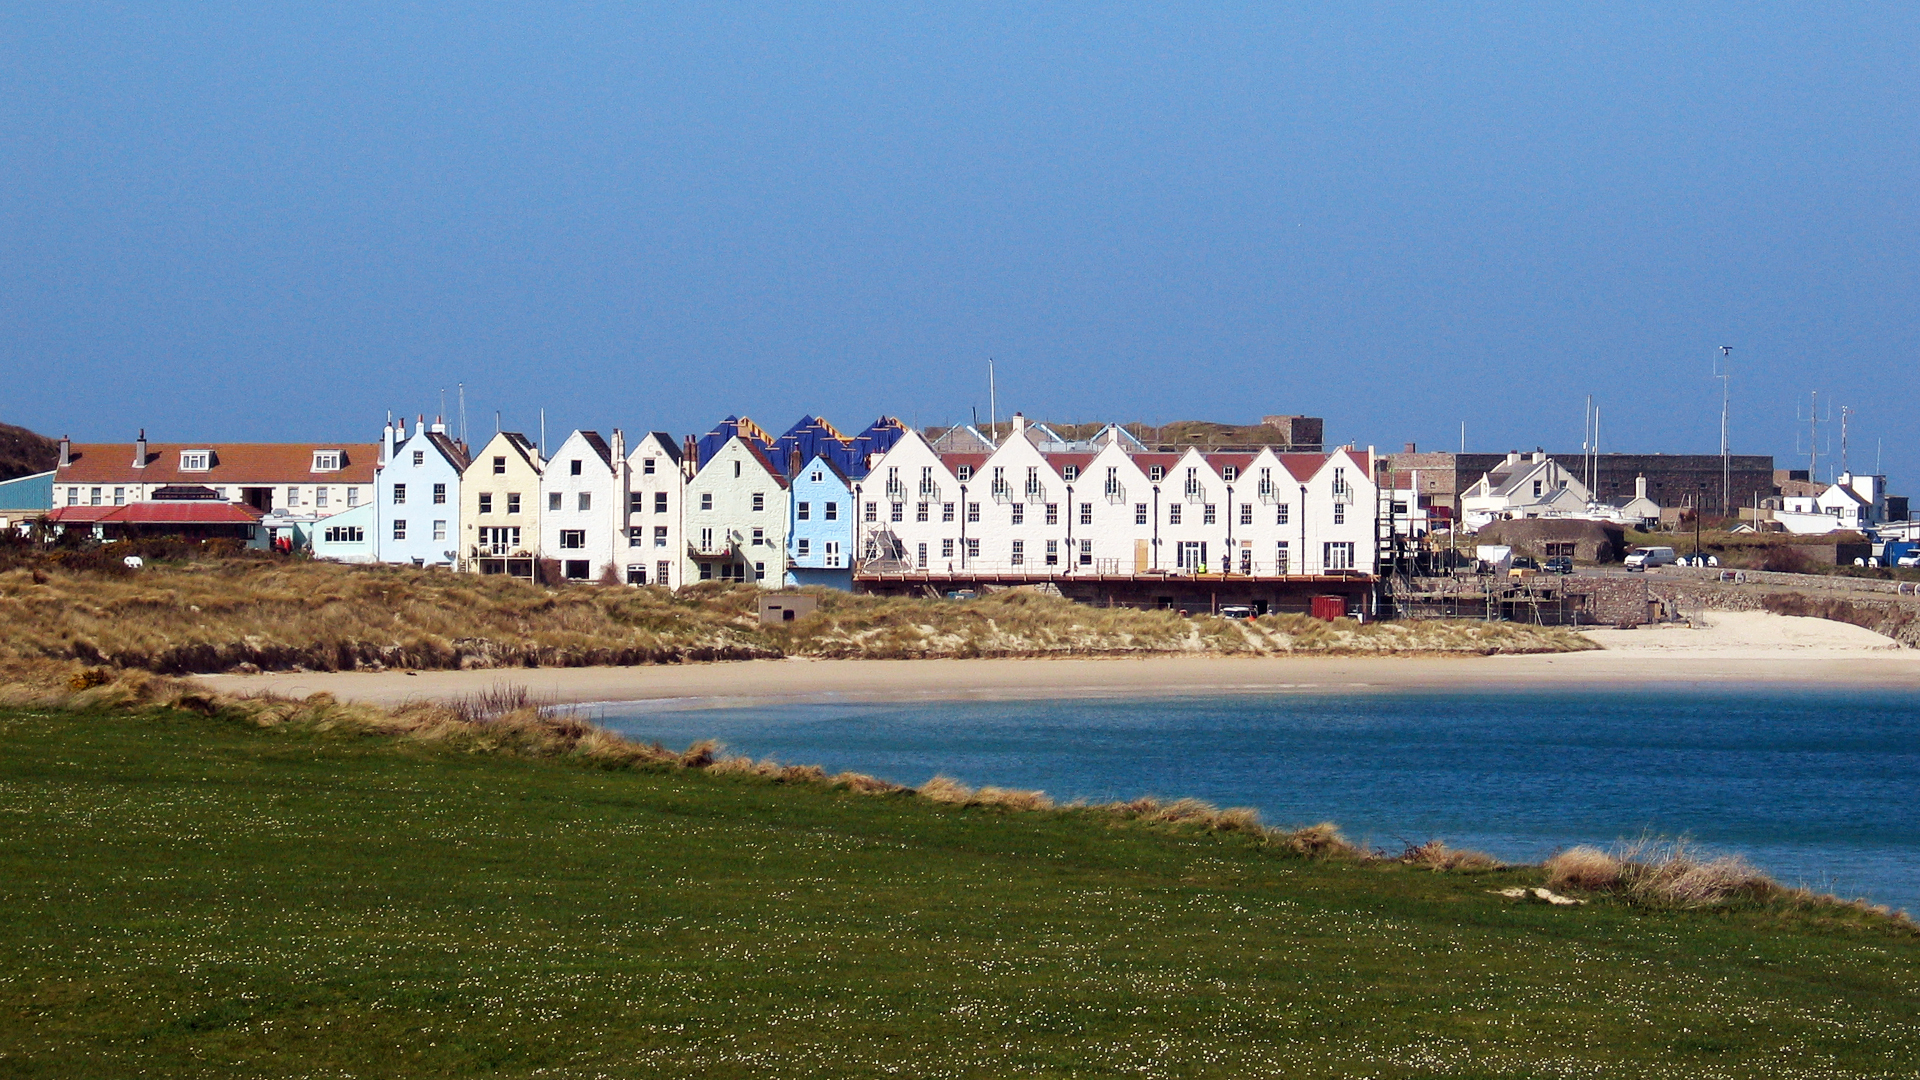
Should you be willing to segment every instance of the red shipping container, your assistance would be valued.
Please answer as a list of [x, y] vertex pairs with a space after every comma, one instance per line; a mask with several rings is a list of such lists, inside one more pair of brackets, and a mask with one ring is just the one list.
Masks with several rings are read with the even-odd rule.
[[1335, 595], [1323, 595], [1311, 598], [1311, 617], [1330, 621], [1348, 616], [1346, 597]]

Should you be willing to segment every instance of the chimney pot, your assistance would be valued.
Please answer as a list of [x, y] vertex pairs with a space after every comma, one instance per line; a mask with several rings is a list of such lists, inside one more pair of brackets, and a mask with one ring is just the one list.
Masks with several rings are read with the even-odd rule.
[[1416, 453], [1416, 444], [1413, 442], [1407, 442], [1405, 445], [1404, 452], [1408, 454]]

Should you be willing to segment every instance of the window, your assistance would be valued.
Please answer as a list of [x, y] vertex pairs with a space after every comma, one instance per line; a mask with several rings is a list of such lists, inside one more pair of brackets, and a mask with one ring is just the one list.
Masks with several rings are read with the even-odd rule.
[[1215, 504], [1209, 503], [1204, 505], [1203, 510], [1203, 525], [1213, 525], [1217, 523], [1217, 510]]
[[1063, 479], [1068, 482], [1074, 482], [1079, 479], [1080, 471], [1078, 465], [1066, 465], [1063, 470]]
[[299, 505], [299, 488], [291, 486], [286, 489], [286, 506], [293, 507]]
[[402, 505], [406, 504], [406, 498], [407, 490], [405, 484], [394, 484], [393, 489], [392, 500], [394, 505]]
[[583, 462], [579, 459], [571, 459], [570, 464], [569, 475], [578, 476], [582, 475], [582, 468]]
[[644, 546], [646, 541], [646, 528], [635, 526], [626, 530], [627, 543], [631, 547], [637, 547]]
[[733, 474], [734, 478], [739, 478], [742, 474], [742, 464], [738, 461], [733, 461]]
[[981, 519], [981, 504], [977, 502], [969, 502], [967, 505], [967, 515], [966, 520], [971, 523], [978, 523]]
[[585, 530], [561, 530], [559, 534], [559, 546], [563, 549], [573, 550], [584, 549], [585, 545]]
[[1079, 564], [1083, 566], [1090, 566], [1093, 562], [1093, 544], [1091, 540], [1082, 539], [1079, 543]]
[[1016, 525], [1020, 525], [1024, 524], [1024, 504], [1016, 503], [1011, 506], [1011, 524]]
[[941, 542], [941, 558], [950, 559], [954, 556], [955, 550], [955, 541], [951, 538], [944, 538]]
[[713, 567], [711, 563], [702, 562], [699, 566], [699, 580], [704, 581], [712, 580], [713, 575]]
[[824, 520], [829, 521], [836, 521], [838, 513], [838, 506], [837, 502], [830, 501], [824, 504]]
[[811, 482], [818, 483], [822, 482], [823, 474], [820, 470], [816, 470], [811, 473]]
[[653, 530], [654, 547], [658, 548], [664, 548], [668, 546], [668, 528], [664, 526], [656, 526]]
[[957, 479], [961, 482], [967, 482], [971, 481], [974, 471], [972, 466], [963, 464], [958, 467], [957, 472]]
[[796, 520], [802, 521], [806, 521], [810, 520], [810, 502], [804, 501], [799, 501], [796, 505]]
[[1253, 505], [1250, 503], [1242, 503], [1240, 507], [1239, 522], [1242, 526], [1251, 526], [1253, 523]]
[[643, 459], [642, 472], [643, 475], [656, 475], [656, 459], [650, 457]]
[[329, 506], [329, 488], [323, 486], [315, 488], [315, 503], [316, 507], [324, 508]]
[[521, 511], [521, 497], [519, 493], [510, 493], [506, 494], [506, 513], [510, 515], [518, 515]]
[[1045, 523], [1048, 525], [1059, 525], [1059, 506], [1055, 503], [1047, 503], [1045, 509]]
[[765, 497], [764, 493], [758, 492], [752, 493], [751, 508], [753, 512], [762, 512], [765, 508]]
[[1324, 544], [1324, 568], [1329, 571], [1353, 569], [1354, 565], [1354, 542], [1329, 542]]
[[930, 519], [930, 504], [926, 502], [920, 502], [916, 504], [916, 516], [915, 520], [918, 522], [928, 522]]
[[1020, 540], [1013, 540], [1011, 546], [1011, 561], [1012, 565], [1024, 565], [1024, 541]]
[[757, 562], [754, 564], [755, 572], [755, 581], [765, 580], [766, 575], [765, 562]]
[[180, 469], [184, 471], [205, 471], [211, 468], [211, 451], [203, 450], [181, 451]]
[[412, 464], [416, 467], [424, 465], [424, 451], [420, 450], [416, 450], [412, 452]]
[[765, 532], [763, 528], [755, 528], [751, 530], [751, 544], [754, 546], [765, 546]]
[[1203, 488], [1198, 475], [1198, 467], [1187, 467], [1184, 489], [1187, 496], [1194, 497], [1203, 497]]
[[920, 542], [917, 546], [916, 563], [917, 568], [924, 570], [928, 568], [928, 544], [924, 542]]
[[103, 499], [102, 488], [98, 487], [91, 487], [89, 497], [89, 505], [97, 506], [102, 505]]
[[1345, 504], [1337, 502], [1333, 505], [1333, 524], [1337, 525], [1344, 524], [1345, 520]]
[[351, 508], [358, 505], [359, 491], [355, 486], [346, 488], [347, 506]]
[[669, 583], [672, 564], [668, 561], [660, 561], [655, 564], [655, 584], [664, 586]]
[[1238, 480], [1239, 474], [1238, 466], [1224, 466], [1222, 473], [1223, 479], [1228, 482], [1234, 482]]
[[878, 503], [870, 501], [865, 504], [865, 513], [864, 518], [866, 522], [877, 522], [878, 519], [877, 512]]
[[701, 511], [711, 511], [714, 506], [713, 494], [710, 492], [701, 493], [700, 504]]
[[477, 497], [477, 510], [479, 514], [486, 515], [493, 513], [493, 497], [491, 493], [480, 493]]
[[637, 586], [643, 586], [647, 584], [647, 571], [644, 564], [632, 564], [627, 567], [627, 584]]
[[1158, 483], [1164, 479], [1164, 468], [1160, 465], [1152, 465], [1149, 469], [1149, 479], [1151, 482]]
[[1045, 554], [1045, 565], [1050, 566], [1054, 566], [1058, 565], [1058, 548], [1059, 544], [1058, 540], [1050, 539], [1046, 541]]
[[710, 527], [702, 527], [700, 534], [700, 547], [703, 552], [709, 552], [714, 550], [713, 537], [713, 529]]
[[504, 475], [506, 472], [506, 462], [507, 460], [505, 456], [494, 456], [492, 459], [492, 472], [496, 475]]
[[1251, 542], [1243, 542], [1240, 556], [1240, 572], [1247, 575], [1251, 575], [1253, 571], [1253, 558]]
[[810, 556], [810, 540], [807, 538], [799, 538], [796, 542], [796, 554], [803, 559]]
[[340, 467], [340, 450], [317, 450], [313, 452], [312, 472], [326, 472], [337, 471]]
[[942, 522], [947, 523], [952, 523], [955, 519], [955, 504], [951, 502], [942, 503]]
[[1276, 524], [1281, 525], [1285, 525], [1289, 523], [1290, 514], [1289, 511], [1289, 504], [1285, 503], [1280, 503], [1276, 505]]
[[333, 526], [327, 528], [324, 533], [324, 540], [329, 543], [364, 543], [364, 531], [361, 527], [353, 526]]
[[1084, 526], [1089, 526], [1093, 524], [1093, 507], [1091, 503], [1081, 503], [1080, 508], [1079, 523]]
[[1275, 573], [1279, 575], [1285, 575], [1290, 572], [1289, 543], [1285, 541], [1279, 541], [1276, 546], [1276, 554]]
[[978, 559], [980, 554], [980, 540], [976, 537], [970, 537], [966, 539], [965, 547], [966, 549], [966, 557], [970, 559]]
[[1149, 507], [1147, 503], [1136, 503], [1134, 509], [1134, 523], [1137, 525], [1145, 525], [1149, 523]]
[[442, 519], [437, 519], [433, 521], [433, 539], [437, 541], [444, 541], [446, 538], [446, 520]]
[[590, 563], [586, 560], [567, 560], [563, 565], [563, 573], [566, 580], [579, 581], [584, 581], [588, 579], [590, 574]]
[[577, 509], [580, 511], [589, 511], [591, 508], [591, 492], [582, 491], [577, 493]]
[[553, 511], [561, 511], [563, 495], [559, 492], [550, 492], [548, 498], [548, 510]]
[[393, 521], [392, 538], [395, 540], [405, 540], [407, 537], [407, 523], [405, 519], [396, 519]]
[[67, 489], [67, 505], [71, 506], [78, 505], [80, 493], [78, 487], [71, 487]]
[[1345, 475], [1345, 467], [1335, 467], [1332, 488], [1334, 496], [1339, 497], [1348, 494], [1349, 490]]
[[1181, 524], [1182, 514], [1182, 506], [1178, 503], [1169, 503], [1168, 508], [1168, 524], [1173, 525], [1177, 525]]
[[904, 521], [904, 514], [905, 504], [900, 502], [892, 502], [890, 506], [889, 520], [896, 523]]

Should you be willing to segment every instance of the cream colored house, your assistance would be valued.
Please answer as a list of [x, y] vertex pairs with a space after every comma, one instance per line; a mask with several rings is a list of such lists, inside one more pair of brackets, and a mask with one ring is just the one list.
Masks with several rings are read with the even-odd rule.
[[460, 514], [461, 539], [459, 568], [463, 571], [502, 574], [534, 579], [534, 557], [538, 551], [542, 462], [538, 449], [523, 435], [516, 432], [499, 432], [480, 449], [462, 475]]
[[786, 559], [789, 491], [787, 480], [761, 452], [736, 435], [710, 457], [686, 485], [682, 525], [687, 542], [683, 572], [686, 581], [747, 581], [769, 588], [781, 588], [787, 572]]

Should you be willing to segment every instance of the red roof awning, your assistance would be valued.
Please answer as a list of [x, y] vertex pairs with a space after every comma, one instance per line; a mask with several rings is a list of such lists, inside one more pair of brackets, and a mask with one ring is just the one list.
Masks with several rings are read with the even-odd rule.
[[75, 506], [58, 508], [49, 515], [49, 521], [73, 523], [172, 525], [257, 524], [261, 519], [262, 513], [245, 505], [228, 502], [181, 501], [177, 502], [138, 502], [116, 507]]

